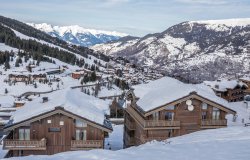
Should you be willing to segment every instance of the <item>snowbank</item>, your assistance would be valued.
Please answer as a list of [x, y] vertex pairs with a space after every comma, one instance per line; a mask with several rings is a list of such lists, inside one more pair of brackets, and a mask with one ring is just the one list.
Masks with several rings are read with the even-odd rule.
[[250, 154], [249, 150], [250, 144], [250, 127], [231, 127], [227, 128], [201, 131], [182, 136], [169, 139], [167, 142], [151, 142], [137, 147], [133, 147], [126, 149], [117, 151], [103, 150], [79, 151], [62, 153], [50, 156], [34, 156], [11, 158], [11, 160], [34, 160], [32, 159], [41, 160], [66, 160], [70, 159], [79, 160], [127, 160], [131, 159], [136, 160], [161, 160], [165, 159], [178, 160], [241, 160], [249, 160]]

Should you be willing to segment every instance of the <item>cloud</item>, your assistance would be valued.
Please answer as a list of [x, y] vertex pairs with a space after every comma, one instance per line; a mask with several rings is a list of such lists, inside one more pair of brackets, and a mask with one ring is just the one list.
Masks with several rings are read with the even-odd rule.
[[110, 6], [118, 5], [130, 2], [130, 0], [103, 0], [105, 1], [105, 5]]
[[200, 4], [215, 5], [221, 5], [230, 3], [229, 0], [177, 0], [175, 1], [180, 2], [192, 4]]

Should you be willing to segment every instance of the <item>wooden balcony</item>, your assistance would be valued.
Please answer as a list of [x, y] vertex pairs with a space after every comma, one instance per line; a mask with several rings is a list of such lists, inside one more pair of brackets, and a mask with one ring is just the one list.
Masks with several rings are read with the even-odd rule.
[[140, 139], [142, 144], [148, 142], [155, 140], [158, 141], [163, 141], [167, 139], [167, 137], [165, 136], [161, 136], [147, 137], [141, 136], [141, 138]]
[[92, 149], [103, 148], [103, 140], [71, 140], [71, 150], [87, 150]]
[[201, 127], [204, 128], [217, 128], [227, 126], [227, 120], [202, 120], [201, 123]]
[[46, 150], [46, 139], [44, 138], [41, 140], [12, 140], [8, 139], [4, 140], [3, 145], [3, 149], [8, 150]]
[[180, 121], [175, 121], [159, 120], [145, 120], [144, 125], [145, 128], [156, 127], [180, 127]]
[[146, 129], [163, 128], [179, 129], [180, 127], [180, 121], [176, 121], [160, 120], [145, 120], [135, 109], [131, 107], [127, 107], [126, 110], [130, 115], [132, 117], [137, 121], [138, 121], [141, 126]]

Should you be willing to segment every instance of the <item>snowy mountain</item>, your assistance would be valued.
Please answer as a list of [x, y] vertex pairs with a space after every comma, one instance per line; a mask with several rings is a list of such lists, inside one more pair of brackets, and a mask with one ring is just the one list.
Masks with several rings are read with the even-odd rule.
[[81, 27], [77, 25], [67, 26], [53, 26], [49, 24], [45, 23], [38, 24], [30, 23], [26, 23], [29, 25], [35, 28], [47, 33], [52, 36], [55, 37], [59, 38], [71, 44], [73, 44], [83, 46], [91, 46], [97, 44], [104, 43], [120, 39], [122, 37], [127, 36], [127, 34], [114, 31], [105, 31], [92, 29], [88, 29]]
[[101, 44], [93, 46], [92, 49], [103, 52], [108, 55], [125, 57], [135, 63], [166, 71], [171, 76], [178, 77], [183, 80], [195, 83], [205, 80], [214, 80], [226, 75], [228, 77], [238, 74], [240, 75], [249, 73], [250, 65], [250, 19], [229, 19], [227, 20], [193, 21], [180, 23], [169, 28], [163, 32], [149, 35], [144, 37], [125, 41], [118, 41], [105, 44]]

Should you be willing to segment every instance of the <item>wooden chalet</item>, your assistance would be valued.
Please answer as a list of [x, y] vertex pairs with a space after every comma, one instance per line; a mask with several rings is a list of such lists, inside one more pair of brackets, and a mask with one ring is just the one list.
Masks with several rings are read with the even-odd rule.
[[135, 90], [129, 90], [126, 96], [128, 101], [124, 117], [124, 147], [128, 147], [145, 143], [154, 140], [165, 140], [169, 138], [186, 134], [201, 130], [219, 128], [227, 126], [227, 119], [225, 118], [226, 114], [237, 114], [234, 110], [227, 108], [228, 102], [216, 96], [210, 88], [204, 85], [201, 88], [194, 85], [184, 84], [172, 78], [163, 78], [146, 84], [135, 86]]
[[245, 95], [250, 95], [250, 77], [243, 77], [245, 78], [240, 78], [239, 80], [246, 84], [248, 87], [248, 89], [244, 91]]
[[22, 82], [26, 82], [30, 80], [30, 77], [27, 75], [23, 75], [19, 74], [17, 75], [13, 74], [9, 74], [9, 80], [11, 81]]
[[[93, 97], [85, 95], [76, 91], [71, 90], [69, 91], [58, 91], [58, 93], [52, 93], [47, 97], [49, 97], [48, 101], [44, 101], [41, 99], [37, 99], [30, 102], [15, 112], [10, 123], [5, 126], [4, 131], [8, 133], [3, 142], [3, 149], [10, 150], [6, 156], [6, 157], [36, 155], [50, 155], [66, 151], [87, 150], [100, 148], [104, 148], [104, 138], [112, 131], [112, 127], [109, 121], [105, 119], [103, 112], [91, 103]], [[31, 108], [33, 108], [32, 113], [27, 113]], [[100, 99], [94, 100], [102, 103]], [[54, 100], [55, 97], [60, 100]], [[91, 99], [89, 103], [87, 99]]]
[[242, 82], [243, 81], [235, 80], [216, 80], [218, 81], [210, 82], [203, 82], [207, 85], [213, 89], [216, 95], [228, 101], [228, 102], [232, 102], [243, 101], [244, 99], [245, 93], [248, 89], [248, 85]]
[[21, 82], [36, 81], [46, 80], [47, 79], [47, 75], [45, 74], [24, 74], [18, 73], [20, 74], [9, 74], [9, 79], [10, 81]]
[[72, 78], [77, 79], [79, 79], [84, 76], [85, 72], [81, 71], [77, 71], [79, 72], [72, 72], [72, 75], [71, 73]]
[[15, 101], [14, 103], [14, 107], [16, 107], [16, 108], [24, 106], [25, 102], [23, 101]]

